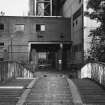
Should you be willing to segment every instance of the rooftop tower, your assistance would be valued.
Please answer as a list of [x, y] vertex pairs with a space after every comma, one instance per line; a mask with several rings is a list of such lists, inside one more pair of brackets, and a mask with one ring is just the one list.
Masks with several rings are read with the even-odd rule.
[[29, 0], [29, 16], [60, 16], [60, 1], [58, 0]]

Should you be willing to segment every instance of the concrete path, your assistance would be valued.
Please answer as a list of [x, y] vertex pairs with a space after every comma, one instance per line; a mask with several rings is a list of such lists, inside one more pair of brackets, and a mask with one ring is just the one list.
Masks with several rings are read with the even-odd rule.
[[84, 80], [76, 79], [70, 79], [64, 75], [59, 73], [54, 73], [42, 72], [41, 74], [39, 73], [36, 75], [38, 76], [34, 75], [38, 78], [28, 79], [18, 78], [16, 79], [3, 84], [0, 84], [0, 105], [105, 105], [105, 90], [100, 87], [99, 85], [92, 81], [88, 79], [82, 79]]
[[39, 77], [41, 78], [37, 80], [34, 86], [33, 86], [31, 91], [26, 99], [26, 100], [24, 104], [25, 105], [74, 105], [73, 102], [72, 96], [68, 82], [65, 77], [64, 77], [60, 75], [57, 75], [53, 74], [51, 75], [47, 75], [43, 77]]

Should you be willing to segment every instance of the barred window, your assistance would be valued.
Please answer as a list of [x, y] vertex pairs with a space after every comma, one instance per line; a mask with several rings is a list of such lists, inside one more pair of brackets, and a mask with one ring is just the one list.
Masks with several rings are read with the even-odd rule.
[[79, 3], [81, 3], [81, 0], [79, 0]]
[[45, 31], [45, 25], [43, 24], [36, 24], [36, 32], [41, 32]]
[[0, 23], [0, 30], [4, 30], [4, 24]]
[[20, 31], [24, 31], [24, 24], [16, 24], [15, 27], [15, 32]]

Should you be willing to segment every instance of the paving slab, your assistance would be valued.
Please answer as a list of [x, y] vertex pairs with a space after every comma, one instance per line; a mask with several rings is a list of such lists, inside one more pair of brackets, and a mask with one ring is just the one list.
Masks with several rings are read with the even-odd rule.
[[24, 105], [74, 105], [72, 99], [72, 94], [71, 94], [69, 85], [65, 77], [60, 76], [52, 74], [53, 75], [49, 75], [41, 77], [37, 80], [34, 86], [33, 86], [31, 91], [27, 97], [25, 103], [24, 101]]

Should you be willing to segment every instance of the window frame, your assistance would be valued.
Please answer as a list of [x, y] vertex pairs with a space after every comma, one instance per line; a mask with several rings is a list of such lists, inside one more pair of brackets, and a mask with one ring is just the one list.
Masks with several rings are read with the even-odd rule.
[[5, 29], [5, 24], [1, 23], [0, 24], [0, 31], [4, 31]]
[[[17, 32], [24, 32], [25, 30], [25, 24], [15, 24], [14, 27], [14, 31]], [[18, 28], [18, 26], [19, 26], [19, 27]], [[21, 27], [22, 26], [24, 27]]]
[[[44, 24], [36, 24], [36, 32], [45, 32], [46, 30], [46, 25]], [[43, 28], [42, 29], [42, 27], [43, 27]]]
[[81, 2], [81, 0], [79, 0], [79, 5]]

